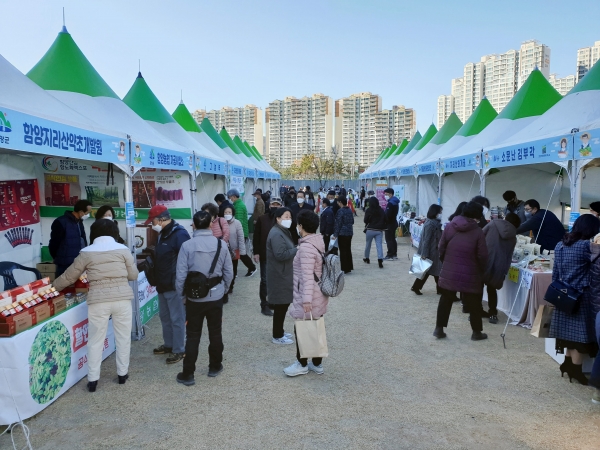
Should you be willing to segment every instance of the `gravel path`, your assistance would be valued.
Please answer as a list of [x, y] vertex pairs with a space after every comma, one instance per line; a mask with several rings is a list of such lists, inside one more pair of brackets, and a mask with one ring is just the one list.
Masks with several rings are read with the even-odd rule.
[[[324, 362], [325, 374], [286, 378], [281, 370], [295, 359], [295, 346], [274, 346], [270, 341], [271, 319], [260, 315], [258, 295], [259, 276], [238, 279], [234, 293], [224, 312], [225, 371], [215, 379], [206, 378], [208, 357], [206, 331], [202, 342], [195, 387], [186, 387], [174, 382], [181, 365], [167, 366], [162, 357], [152, 355], [152, 349], [161, 343], [161, 324], [157, 316], [150, 323], [145, 341], [133, 343], [129, 382], [122, 387], [116, 383], [114, 354], [104, 362], [97, 393], [87, 393], [85, 379], [80, 382], [43, 412], [28, 421], [35, 449], [282, 449], [561, 449], [600, 449], [600, 408], [591, 404], [591, 389], [560, 377], [558, 366], [544, 351], [543, 340], [531, 337], [528, 330], [510, 326], [505, 351], [500, 336], [503, 325], [483, 324], [491, 339], [472, 343], [467, 318], [455, 304], [446, 339], [438, 341], [432, 336], [438, 299], [431, 279], [420, 298], [409, 292], [412, 279], [408, 274], [408, 243], [405, 239], [399, 247], [400, 261], [385, 263], [384, 269], [362, 263], [364, 244], [362, 213], [358, 214], [353, 245], [355, 270], [347, 278], [343, 296], [331, 300], [326, 318], [330, 355]], [[0, 448], [10, 448], [10, 438], [1, 436]], [[292, 331], [293, 322], [286, 318], [286, 331]]]

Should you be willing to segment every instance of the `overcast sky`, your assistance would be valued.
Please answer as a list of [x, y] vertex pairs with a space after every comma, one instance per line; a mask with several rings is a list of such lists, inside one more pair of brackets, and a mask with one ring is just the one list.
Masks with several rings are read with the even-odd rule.
[[451, 78], [461, 76], [464, 63], [479, 61], [481, 56], [519, 48], [521, 41], [536, 39], [551, 47], [551, 71], [563, 76], [575, 73], [577, 49], [600, 41], [600, 30], [596, 20], [600, 15], [600, 0], [581, 0], [569, 3], [550, 0], [436, 0], [172, 0], [166, 1], [144, 0], [60, 0], [1, 0], [0, 53], [24, 73], [30, 70], [49, 48], [62, 26], [62, 6], [66, 11], [66, 25], [74, 39], [97, 70], [118, 95], [124, 96], [136, 78], [139, 58], [145, 79], [167, 109], [172, 113], [179, 101], [182, 88], [184, 101], [190, 109], [241, 106], [252, 103], [264, 108], [270, 101], [288, 96], [300, 97], [319, 92], [337, 99], [357, 92], [370, 91], [382, 96], [384, 109], [401, 104], [417, 110], [418, 126], [422, 133], [435, 118], [437, 96], [450, 93]]

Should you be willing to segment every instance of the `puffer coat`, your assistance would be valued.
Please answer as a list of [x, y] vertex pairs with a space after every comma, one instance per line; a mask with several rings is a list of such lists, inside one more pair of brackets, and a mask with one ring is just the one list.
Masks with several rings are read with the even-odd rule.
[[501, 289], [511, 264], [513, 252], [517, 242], [516, 233], [516, 228], [509, 222], [505, 220], [493, 220], [482, 230], [485, 236], [488, 253], [488, 261], [486, 270], [484, 276], [484, 281], [486, 285], [495, 289]]
[[267, 296], [270, 304], [291, 304], [293, 300], [293, 260], [296, 254], [297, 250], [294, 244], [289, 230], [276, 223], [271, 229], [267, 238], [266, 259], [267, 269], [266, 273], [267, 281]]
[[245, 255], [247, 254], [245, 241], [243, 232], [243, 228], [241, 222], [234, 218], [228, 223], [229, 229], [229, 248], [233, 251], [240, 249], [240, 255]]
[[436, 219], [427, 219], [423, 226], [423, 228], [418, 249], [418, 254], [425, 258], [432, 260], [432, 266], [427, 273], [432, 276], [439, 276], [441, 271], [442, 265], [439, 256], [439, 251], [438, 247], [440, 239], [442, 235], [441, 222]]
[[[329, 298], [321, 292], [319, 284], [315, 279], [315, 274], [320, 280], [323, 266], [322, 255], [325, 251], [323, 237], [319, 234], [310, 234], [299, 240], [298, 250], [293, 262], [293, 302], [289, 310], [290, 316], [296, 319], [310, 318], [311, 314], [313, 319], [321, 317], [327, 310], [327, 306]], [[312, 309], [311, 313], [304, 313], [304, 304], [312, 304]]]
[[133, 291], [128, 282], [137, 280], [138, 270], [130, 250], [125, 246], [118, 243], [110, 236], [102, 236], [96, 238], [93, 244], [83, 249], [79, 255], [63, 274], [52, 283], [58, 292], [75, 283], [82, 274], [86, 271], [90, 285], [86, 303], [90, 304], [126, 300], [132, 300], [134, 296]]
[[439, 248], [440, 259], [443, 264], [438, 285], [444, 289], [455, 292], [479, 294], [483, 292], [483, 276], [487, 266], [488, 252], [483, 232], [476, 220], [467, 218], [463, 216], [457, 216], [445, 228], [440, 239]]

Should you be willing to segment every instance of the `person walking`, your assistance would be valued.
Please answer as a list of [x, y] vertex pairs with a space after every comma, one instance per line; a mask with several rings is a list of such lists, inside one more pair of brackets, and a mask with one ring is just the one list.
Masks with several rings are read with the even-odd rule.
[[365, 206], [365, 204], [366, 192], [364, 186], [362, 186], [360, 192], [360, 201], [359, 208], [362, 208], [364, 213]]
[[[297, 252], [293, 261], [293, 300], [290, 310], [290, 316], [298, 320], [310, 318], [317, 320], [326, 313], [329, 298], [323, 294], [318, 283], [315, 279], [315, 274], [322, 274], [323, 256], [325, 252], [325, 246], [321, 235], [315, 234], [319, 226], [319, 218], [313, 211], [302, 211], [298, 217], [298, 231], [300, 238]], [[324, 373], [322, 358], [314, 358], [310, 361], [306, 358], [301, 357], [296, 334], [296, 362], [284, 369], [284, 373], [290, 377], [307, 374], [309, 370], [319, 375]]]
[[[195, 384], [196, 365], [204, 319], [207, 323], [209, 343], [208, 350], [209, 356], [208, 377], [216, 377], [221, 373], [224, 347], [222, 338], [223, 300], [233, 279], [233, 268], [231, 258], [225, 242], [213, 236], [211, 229], [212, 216], [206, 211], [197, 211], [193, 217], [193, 238], [183, 243], [177, 259], [176, 274], [176, 290], [179, 296], [184, 299], [187, 319], [185, 353], [182, 372], [177, 374], [176, 381], [187, 386]], [[198, 273], [205, 276], [206, 287], [189, 276]], [[200, 297], [188, 295], [192, 287], [202, 295], [206, 290], [206, 295]]]
[[387, 223], [385, 213], [379, 204], [379, 200], [373, 197], [368, 199], [369, 201], [369, 207], [364, 216], [366, 239], [363, 262], [370, 264], [370, 253], [372, 242], [375, 239], [379, 268], [383, 268], [383, 235], [387, 227]]
[[439, 285], [439, 277], [442, 265], [439, 255], [439, 244], [442, 234], [442, 226], [441, 222], [443, 209], [440, 205], [432, 204], [429, 208], [427, 215], [427, 219], [424, 223], [417, 252], [423, 259], [428, 259], [432, 261], [432, 265], [425, 275], [423, 279], [416, 278], [411, 288], [416, 295], [422, 295], [421, 290], [430, 276], [433, 276], [436, 284], [436, 290], [437, 294], [442, 294]]
[[229, 227], [229, 250], [231, 257], [231, 261], [233, 265], [233, 278], [229, 287], [229, 289], [223, 298], [223, 303], [225, 304], [229, 302], [229, 294], [233, 294], [233, 288], [237, 274], [238, 262], [243, 254], [246, 255], [246, 242], [244, 239], [244, 230], [240, 221], [235, 218], [235, 210], [233, 206], [228, 206], [224, 212], [227, 223]]
[[[590, 296], [593, 313], [595, 320], [595, 332], [597, 344], [600, 347], [600, 282], [590, 283]], [[600, 234], [596, 234], [594, 241], [591, 245], [591, 261], [590, 276], [591, 280], [600, 280]], [[596, 357], [593, 365], [589, 384], [595, 388], [592, 398], [593, 404], [600, 404], [600, 358]], [[600, 211], [600, 202], [597, 207]]]
[[190, 235], [183, 226], [172, 220], [167, 207], [163, 205], [155, 205], [150, 210], [145, 225], [152, 224], [152, 229], [159, 233], [155, 251], [155, 263], [154, 268], [155, 276], [158, 281], [156, 286], [159, 300], [159, 316], [161, 321], [163, 338], [164, 343], [152, 351], [156, 355], [170, 354], [166, 359], [166, 364], [175, 364], [183, 359], [185, 348], [185, 309], [183, 300], [176, 290], [175, 286], [177, 258], [182, 244], [190, 239]]
[[541, 209], [538, 201], [532, 199], [525, 201], [524, 213], [527, 220], [517, 229], [517, 234], [522, 234], [532, 232], [537, 244], [541, 245], [541, 250], [553, 250], [556, 246], [563, 238], [565, 234], [565, 229], [562, 223], [553, 212], [547, 210]]
[[274, 212], [276, 223], [271, 229], [268, 236], [266, 246], [267, 290], [268, 300], [274, 311], [273, 318], [272, 343], [283, 345], [293, 344], [292, 335], [284, 332], [284, 322], [287, 311], [293, 299], [293, 260], [297, 250], [292, 239], [289, 229], [292, 224], [292, 215], [289, 208], [281, 207]]
[[317, 204], [316, 204], [314, 195], [310, 187], [311, 186], [306, 186], [305, 189], [305, 203], [313, 207], [313, 211], [315, 211]]
[[[235, 218], [241, 222], [243, 229], [245, 242], [248, 238], [248, 215], [246, 206], [240, 197], [239, 191], [234, 189], [230, 189], [227, 194], [228, 197], [234, 208], [235, 214]], [[245, 276], [248, 277], [252, 277], [256, 272], [256, 267], [248, 255], [244, 255], [240, 259], [248, 269], [248, 271]]]
[[[200, 210], [208, 212], [211, 216], [211, 224], [210, 228], [213, 234], [216, 238], [221, 239], [228, 243], [230, 239], [230, 230], [227, 221], [224, 217], [219, 217], [219, 209], [215, 204], [211, 203], [205, 203]], [[229, 206], [225, 207], [228, 208]]]
[[219, 208], [219, 217], [223, 217], [224, 213], [224, 209], [228, 206], [232, 206], [231, 202], [226, 198], [224, 194], [219, 193], [214, 197], [214, 201], [215, 201]]
[[462, 292], [463, 300], [471, 314], [470, 322], [473, 333], [470, 339], [475, 341], [487, 339], [487, 334], [482, 333], [482, 317], [483, 275], [487, 266], [488, 252], [483, 232], [478, 223], [483, 214], [483, 208], [479, 203], [469, 202], [463, 209], [462, 215], [456, 217], [444, 229], [439, 245], [439, 254], [442, 265], [439, 280], [439, 286], [442, 292], [438, 306], [436, 326], [433, 335], [438, 338], [446, 338], [443, 328], [448, 326], [448, 321], [453, 303], [456, 299], [456, 292]]
[[267, 299], [267, 240], [271, 229], [277, 222], [275, 217], [275, 213], [282, 205], [282, 200], [278, 197], [271, 197], [270, 207], [264, 215], [260, 216], [255, 227], [253, 238], [254, 261], [260, 265], [260, 279], [259, 293], [261, 310], [261, 314], [268, 316], [273, 316], [273, 313], [269, 306]]
[[340, 209], [338, 211], [335, 218], [334, 231], [333, 239], [337, 240], [339, 251], [341, 270], [348, 275], [353, 269], [353, 264], [351, 248], [353, 233], [354, 218], [350, 210], [347, 205], [347, 201], [346, 197], [338, 197], [337, 202]]
[[57, 278], [72, 264], [82, 249], [88, 245], [85, 229], [83, 223], [89, 217], [92, 210], [92, 203], [87, 200], [78, 200], [74, 206], [73, 211], [65, 211], [63, 215], [55, 219], [52, 224], [49, 245], [49, 251], [54, 263], [56, 267], [55, 276]]
[[583, 355], [587, 354], [594, 359], [598, 351], [598, 347], [594, 330], [596, 320], [590, 286], [599, 282], [592, 283], [591, 274], [591, 245], [590, 240], [600, 232], [600, 221], [591, 214], [586, 214], [579, 217], [575, 222], [571, 231], [565, 235], [555, 248], [555, 261], [552, 276], [552, 282], [559, 280], [569, 285], [581, 293], [576, 311], [572, 314], [567, 313], [555, 308], [552, 315], [549, 333], [549, 337], [556, 339], [556, 353], [565, 353], [565, 362], [560, 366], [561, 376], [566, 372], [570, 379], [575, 378], [580, 384], [587, 385], [588, 381], [582, 371]]
[[124, 384], [128, 378], [128, 370], [130, 359], [133, 291], [128, 282], [138, 280], [138, 271], [130, 249], [116, 241], [119, 235], [118, 226], [110, 219], [99, 219], [91, 225], [91, 232], [95, 237], [94, 243], [84, 248], [62, 275], [53, 282], [53, 286], [60, 291], [75, 283], [83, 273], [87, 272], [89, 283], [89, 291], [87, 296], [88, 314], [88, 339], [87, 346], [88, 380], [87, 385], [89, 392], [95, 392], [97, 387], [108, 325], [111, 317], [115, 336], [117, 373], [119, 384]]
[[387, 246], [387, 254], [384, 260], [391, 261], [398, 260], [397, 253], [397, 248], [396, 233], [398, 226], [397, 218], [399, 211], [399, 205], [400, 201], [394, 194], [394, 190], [391, 188], [386, 188], [384, 191], [385, 198], [387, 202], [385, 212], [387, 224], [387, 228], [385, 233], [385, 237]]
[[334, 216], [332, 207], [329, 199], [326, 198], [322, 200], [323, 204], [323, 209], [321, 213], [320, 220], [320, 232], [323, 237], [323, 239], [326, 251], [327, 251], [329, 247], [330, 239], [334, 232]]
[[488, 304], [489, 310], [487, 314], [483, 314], [489, 316], [489, 323], [495, 324], [498, 323], [498, 312], [497, 308], [498, 300], [498, 296], [497, 291], [501, 289], [510, 268], [512, 261], [513, 252], [517, 242], [516, 231], [520, 224], [519, 216], [514, 213], [510, 212], [506, 215], [505, 220], [492, 220], [483, 230], [488, 251], [488, 261], [484, 277], [488, 298]]
[[296, 191], [294, 187], [295, 186], [290, 186], [287, 193], [286, 194], [283, 198], [284, 206], [289, 208], [293, 203], [296, 203]]
[[253, 213], [250, 220], [252, 221], [253, 225], [255, 225], [259, 217], [265, 213], [265, 203], [262, 198], [262, 191], [258, 188], [253, 195], [256, 200], [254, 207]]
[[[114, 209], [108, 205], [102, 205], [96, 212], [95, 217], [95, 221], [103, 219], [113, 220], [118, 225], [116, 221], [116, 217]], [[90, 244], [93, 244], [95, 239], [97, 237], [90, 228]], [[125, 244], [125, 242], [119, 235], [116, 239], [117, 242], [121, 244]]]

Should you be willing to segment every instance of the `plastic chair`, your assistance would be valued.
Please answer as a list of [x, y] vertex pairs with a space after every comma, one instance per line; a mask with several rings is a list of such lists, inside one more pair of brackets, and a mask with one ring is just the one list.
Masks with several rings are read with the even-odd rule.
[[15, 279], [13, 273], [14, 270], [22, 270], [32, 272], [36, 275], [36, 279], [40, 280], [42, 277], [41, 273], [36, 269], [23, 266], [17, 263], [5, 261], [6, 262], [0, 262], [0, 274], [4, 280], [4, 290], [9, 290], [18, 287]]

